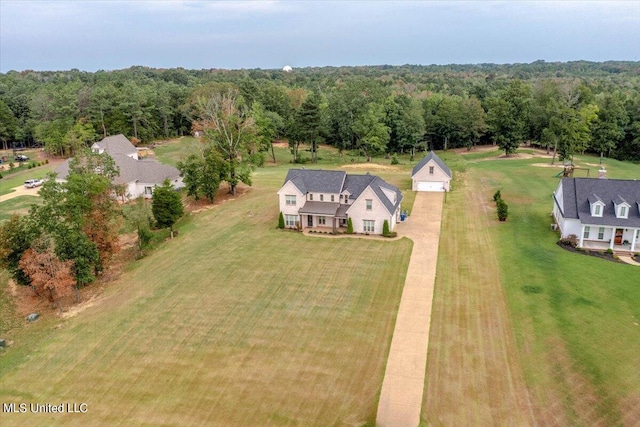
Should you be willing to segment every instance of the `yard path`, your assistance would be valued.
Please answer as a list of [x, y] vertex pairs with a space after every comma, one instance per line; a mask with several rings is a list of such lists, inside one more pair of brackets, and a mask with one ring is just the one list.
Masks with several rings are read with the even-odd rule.
[[24, 185], [20, 185], [13, 188], [11, 193], [6, 194], [0, 196], [0, 202], [1, 202], [21, 196], [27, 195], [34, 196], [38, 195], [38, 193], [41, 187], [31, 188], [25, 188]]
[[419, 425], [423, 395], [431, 315], [442, 213], [444, 193], [419, 192], [416, 196], [410, 219], [398, 226], [398, 233], [410, 238], [414, 243], [399, 308], [389, 354], [377, 412], [377, 425], [384, 427], [391, 426], [413, 427]]

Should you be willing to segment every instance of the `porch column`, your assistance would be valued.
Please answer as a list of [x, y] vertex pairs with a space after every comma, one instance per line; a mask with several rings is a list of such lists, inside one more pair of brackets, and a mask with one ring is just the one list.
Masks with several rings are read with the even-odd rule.
[[613, 250], [615, 237], [615, 227], [611, 229], [611, 237], [610, 242], [609, 249]]
[[631, 249], [630, 247], [631, 252], [635, 252], [635, 248], [636, 238], [639, 233], [640, 233], [640, 229], [638, 230], [634, 230], [631, 243]]
[[579, 239], [579, 243], [578, 247], [583, 247], [584, 233], [585, 226], [583, 225], [582, 225]]

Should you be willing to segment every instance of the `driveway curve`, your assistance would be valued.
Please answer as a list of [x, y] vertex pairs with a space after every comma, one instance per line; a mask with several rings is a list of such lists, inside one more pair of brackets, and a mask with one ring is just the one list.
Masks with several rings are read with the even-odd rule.
[[398, 312], [379, 401], [376, 424], [382, 427], [395, 426], [410, 427], [419, 426], [423, 393], [425, 382], [426, 364], [432, 305], [443, 205], [444, 193], [419, 192], [416, 196], [411, 215], [408, 221], [398, 225], [398, 233], [411, 239], [414, 243]]
[[13, 192], [0, 196], [0, 203], [10, 199], [17, 197], [26, 195], [33, 196], [37, 196], [39, 191], [41, 187], [31, 188], [26, 188], [22, 185], [12, 188]]

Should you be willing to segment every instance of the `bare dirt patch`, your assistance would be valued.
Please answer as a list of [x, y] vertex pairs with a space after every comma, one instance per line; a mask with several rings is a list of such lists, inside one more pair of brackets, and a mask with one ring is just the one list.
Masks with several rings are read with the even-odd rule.
[[530, 166], [538, 167], [551, 168], [562, 168], [565, 166], [560, 163], [553, 164], [547, 163], [535, 163]]
[[243, 196], [249, 192], [250, 187], [243, 184], [236, 185], [236, 196], [230, 194], [228, 185], [224, 185], [219, 189], [213, 202], [203, 198], [199, 200], [188, 199], [185, 204], [185, 212], [196, 213], [209, 210], [215, 207], [236, 199]]
[[370, 163], [353, 163], [351, 164], [346, 164], [341, 167], [346, 169], [363, 170], [385, 170], [394, 171], [399, 169], [393, 166], [385, 165]]

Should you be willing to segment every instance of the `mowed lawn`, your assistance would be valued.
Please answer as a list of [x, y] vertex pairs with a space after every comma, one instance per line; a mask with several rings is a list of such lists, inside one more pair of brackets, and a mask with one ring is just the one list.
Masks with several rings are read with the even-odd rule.
[[[534, 166], [550, 160], [540, 158], [511, 160], [495, 159], [497, 153], [459, 156], [460, 167], [455, 191], [449, 195], [444, 214], [437, 274], [422, 419], [423, 425], [615, 425], [636, 426], [640, 416], [640, 268], [568, 252], [555, 245], [559, 235], [550, 230], [552, 203], [551, 195], [559, 180], [553, 176], [561, 169]], [[640, 165], [605, 160], [610, 178], [640, 178]], [[509, 220], [505, 223], [497, 222], [492, 195], [498, 187], [509, 206]], [[597, 157], [577, 157], [577, 163], [591, 169], [591, 176], [597, 175]]]
[[244, 195], [186, 220], [180, 228], [180, 235], [146, 258], [134, 263], [93, 306], [66, 320], [44, 320], [9, 333], [14, 345], [0, 356], [0, 402], [87, 403], [87, 414], [2, 414], [2, 425], [197, 425], [243, 426], [254, 425], [360, 425], [374, 421], [385, 364], [412, 244], [409, 240], [379, 241], [362, 239], [309, 237], [297, 233], [277, 230], [277, 190], [285, 177], [287, 166], [260, 169], [255, 175], [253, 187]]

